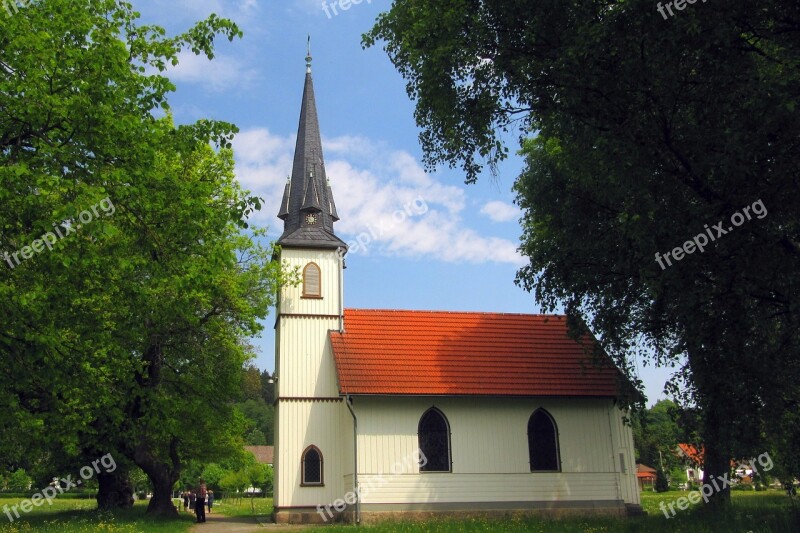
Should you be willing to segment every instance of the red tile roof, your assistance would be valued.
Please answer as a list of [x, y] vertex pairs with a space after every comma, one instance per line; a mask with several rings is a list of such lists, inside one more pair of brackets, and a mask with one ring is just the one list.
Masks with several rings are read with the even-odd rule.
[[704, 450], [702, 446], [698, 451], [692, 444], [678, 443], [678, 449], [682, 452], [684, 456], [688, 457], [691, 461], [697, 465], [702, 465], [704, 461]]
[[257, 445], [255, 446], [244, 446], [244, 449], [251, 452], [255, 456], [258, 463], [267, 464], [273, 464], [274, 450], [274, 446]]
[[587, 348], [594, 340], [587, 335], [588, 345], [581, 345], [567, 336], [566, 317], [559, 315], [538, 315], [425, 311], [345, 309], [345, 333], [330, 332], [341, 392], [349, 394], [403, 395], [571, 396], [588, 397], [615, 397], [621, 372], [609, 362], [602, 367], [594, 364]]
[[657, 476], [657, 470], [651, 467], [641, 464], [637, 464], [637, 475], [636, 473], [637, 478], [646, 479], [652, 479], [654, 480]]

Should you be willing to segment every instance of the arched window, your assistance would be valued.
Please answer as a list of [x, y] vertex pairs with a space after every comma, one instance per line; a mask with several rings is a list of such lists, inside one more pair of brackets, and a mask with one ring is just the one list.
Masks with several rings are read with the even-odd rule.
[[301, 460], [302, 478], [301, 486], [314, 485], [323, 485], [323, 465], [324, 465], [322, 453], [316, 446], [311, 445], [303, 452]]
[[451, 472], [450, 441], [450, 432], [447, 420], [443, 413], [433, 406], [423, 414], [419, 422], [418, 430], [419, 450], [427, 462], [421, 461], [420, 466], [420, 472]]
[[319, 266], [312, 262], [306, 265], [303, 271], [303, 297], [310, 298], [321, 298], [321, 272]]
[[544, 471], [560, 471], [560, 463], [558, 439], [558, 434], [555, 422], [549, 413], [543, 409], [537, 409], [530, 417], [527, 428], [530, 466], [531, 472]]

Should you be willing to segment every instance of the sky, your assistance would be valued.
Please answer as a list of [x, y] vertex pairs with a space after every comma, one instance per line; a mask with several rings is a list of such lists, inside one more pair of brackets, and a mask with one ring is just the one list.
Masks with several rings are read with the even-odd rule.
[[[243, 39], [218, 39], [214, 61], [182, 52], [179, 64], [166, 73], [178, 89], [169, 99], [176, 123], [191, 123], [203, 117], [235, 123], [241, 130], [234, 142], [237, 178], [243, 186], [266, 201], [262, 209], [250, 221], [268, 228], [273, 239], [282, 233], [282, 222], [277, 218], [282, 192], [291, 168], [304, 80], [307, 39], [311, 35], [312, 72], [326, 168], [340, 218], [334, 228], [341, 240], [360, 242], [348, 252], [345, 276], [345, 307], [531, 313], [542, 312], [533, 296], [514, 284], [516, 271], [527, 262], [518, 252], [521, 213], [514, 204], [513, 183], [523, 167], [516, 134], [505, 139], [513, 156], [499, 166], [498, 176], [482, 175], [477, 184], [466, 185], [459, 169], [442, 168], [426, 173], [414, 118], [414, 103], [406, 94], [405, 83], [380, 46], [362, 50], [361, 35], [370, 29], [379, 13], [389, 8], [390, 0], [365, 0], [341, 4], [341, 0], [132, 0], [144, 23], [163, 26], [171, 36], [183, 32], [212, 13], [235, 21], [245, 33]], [[644, 384], [649, 406], [663, 396], [663, 385], [673, 371], [639, 364], [635, 365]], [[274, 370], [274, 313], [264, 321], [264, 333], [252, 342], [257, 350], [257, 367]]]

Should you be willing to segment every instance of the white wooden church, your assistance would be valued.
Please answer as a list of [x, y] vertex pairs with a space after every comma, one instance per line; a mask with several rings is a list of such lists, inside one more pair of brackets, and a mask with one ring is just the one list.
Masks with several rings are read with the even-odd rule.
[[640, 510], [632, 435], [615, 400], [621, 375], [612, 365], [594, 366], [584, 347], [568, 337], [564, 316], [387, 310], [344, 309], [344, 244], [333, 229], [338, 216], [324, 166], [309, 56], [292, 171], [278, 215], [284, 222], [280, 259], [302, 270], [302, 285], [282, 289], [276, 313], [276, 375], [275, 520], [281, 522], [372, 521], [390, 516], [423, 517], [432, 514], [503, 514], [513, 512], [589, 512], [622, 515]]

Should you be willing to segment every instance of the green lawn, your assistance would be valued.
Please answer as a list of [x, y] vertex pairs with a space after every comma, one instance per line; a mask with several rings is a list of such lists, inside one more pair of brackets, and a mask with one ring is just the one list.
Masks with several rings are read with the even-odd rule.
[[212, 507], [214, 513], [219, 513], [228, 516], [267, 516], [271, 514], [273, 510], [273, 498], [243, 498], [238, 499], [230, 498], [215, 501]]
[[[712, 515], [697, 507], [681, 511], [675, 507], [675, 517], [666, 518], [659, 506], [662, 501], [666, 504], [672, 503], [687, 493], [672, 491], [661, 494], [645, 492], [642, 496], [642, 506], [648, 513], [647, 517], [623, 519], [603, 518], [569, 518], [552, 520], [537, 518], [512, 518], [504, 520], [487, 520], [481, 519], [459, 520], [452, 519], [427, 521], [423, 531], [440, 533], [502, 531], [507, 532], [564, 533], [569, 532], [594, 533], [665, 533], [669, 532], [716, 533], [722, 531], [733, 533], [785, 533], [800, 530], [800, 523], [796, 517], [793, 524], [789, 500], [782, 491], [756, 492], [733, 491], [731, 508], [722, 514]], [[363, 525], [361, 529], [379, 533], [413, 533], [421, 530], [418, 522], [395, 522], [376, 525]], [[356, 531], [354, 526], [325, 527], [324, 533], [351, 532]]]
[[133, 509], [126, 512], [102, 513], [95, 510], [96, 502], [90, 499], [55, 499], [51, 506], [46, 503], [26, 514], [20, 513], [20, 519], [15, 518], [13, 512], [14, 521], [10, 522], [7, 515], [3, 512], [3, 506], [14, 506], [23, 500], [19, 498], [0, 498], [0, 533], [46, 532], [73, 533], [107, 532], [112, 533], [177, 533], [188, 531], [194, 521], [194, 515], [183, 514], [179, 520], [153, 520], [145, 515], [146, 502], [137, 502]]
[[[649, 513], [648, 517], [625, 519], [576, 517], [557, 520], [534, 518], [511, 518], [504, 520], [471, 519], [467, 520], [434, 520], [421, 524], [417, 522], [395, 522], [376, 525], [365, 525], [360, 528], [376, 533], [429, 531], [436, 533], [493, 531], [555, 533], [577, 532], [586, 533], [665, 533], [670, 532], [715, 533], [719, 531], [734, 533], [756, 533], [800, 531], [800, 521], [793, 522], [789, 499], [780, 491], [758, 492], [733, 491], [731, 508], [721, 515], [708, 514], [700, 505], [680, 512], [675, 506], [675, 516], [667, 519], [660, 509], [660, 502], [673, 503], [688, 493], [672, 491], [661, 494], [647, 492], [642, 494], [642, 505]], [[194, 515], [181, 512], [180, 520], [154, 521], [144, 514], [146, 502], [139, 502], [132, 511], [117, 513], [99, 513], [93, 509], [95, 504], [93, 500], [56, 499], [51, 507], [45, 504], [10, 524], [1, 506], [18, 504], [21, 500], [17, 498], [0, 498], [0, 533], [17, 533], [37, 531], [74, 533], [81, 532], [147, 533], [151, 532], [176, 533], [188, 531], [194, 521]], [[269, 515], [272, 511], [272, 498], [257, 498], [253, 500], [243, 498], [216, 501], [214, 505], [214, 512], [231, 516]], [[333, 526], [324, 528], [324, 533], [355, 532], [355, 526]], [[320, 529], [308, 529], [319, 533]]]

